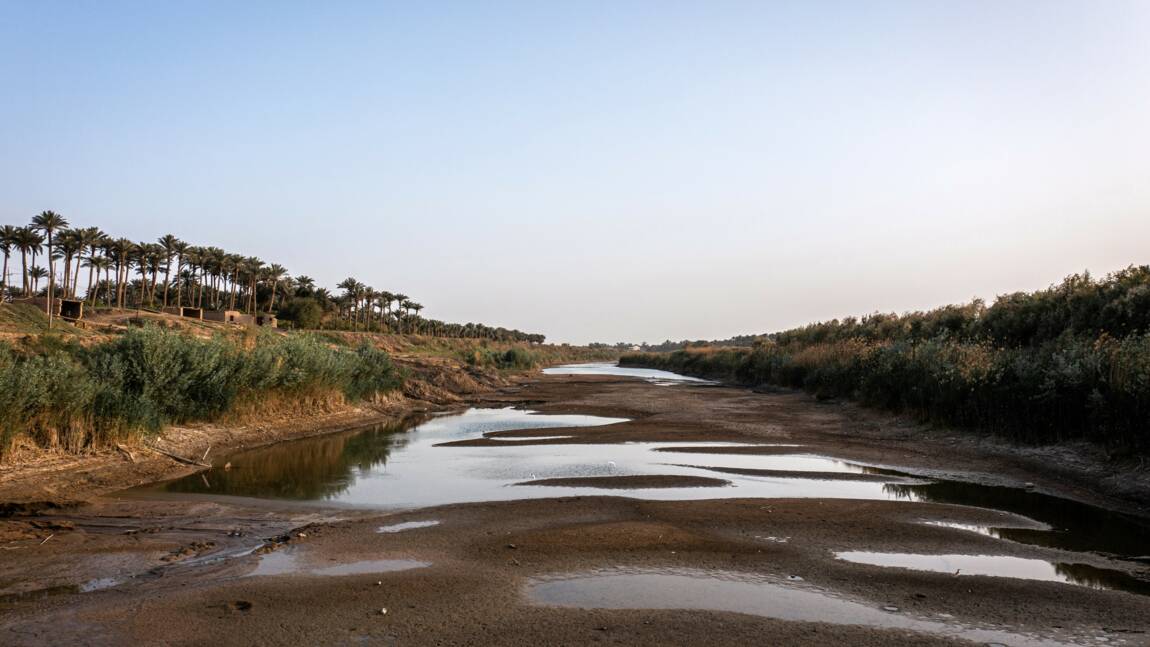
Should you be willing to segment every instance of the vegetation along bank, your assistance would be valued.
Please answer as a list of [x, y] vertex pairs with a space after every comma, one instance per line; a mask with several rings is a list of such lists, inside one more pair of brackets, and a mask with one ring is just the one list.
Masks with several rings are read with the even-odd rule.
[[768, 385], [803, 389], [820, 398], [849, 397], [873, 407], [914, 414], [925, 420], [960, 427], [980, 429], [1022, 442], [1045, 443], [1084, 439], [1118, 453], [1150, 453], [1150, 266], [1133, 266], [1099, 280], [1077, 274], [1043, 291], [1003, 295], [988, 307], [981, 301], [900, 315], [882, 314], [824, 322], [759, 337], [751, 347], [697, 345], [673, 352], [625, 354], [621, 365], [650, 367], [755, 386]]

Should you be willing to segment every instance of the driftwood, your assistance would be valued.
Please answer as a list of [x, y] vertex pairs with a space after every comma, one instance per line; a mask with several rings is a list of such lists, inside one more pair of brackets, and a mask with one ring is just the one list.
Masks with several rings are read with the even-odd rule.
[[151, 445], [144, 445], [149, 449], [179, 462], [203, 468], [212, 468], [210, 464], [195, 460], [183, 457], [161, 449]]
[[135, 463], [136, 459], [133, 453], [120, 444], [115, 442], [115, 448], [125, 455], [131, 462]]

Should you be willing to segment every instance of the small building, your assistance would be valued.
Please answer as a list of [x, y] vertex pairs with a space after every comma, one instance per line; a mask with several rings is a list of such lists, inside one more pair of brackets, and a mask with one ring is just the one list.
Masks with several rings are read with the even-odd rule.
[[169, 314], [181, 317], [202, 320], [204, 319], [204, 313], [203, 308], [170, 306], [162, 309], [165, 314]]
[[58, 313], [61, 318], [73, 321], [77, 321], [83, 318], [84, 310], [84, 301], [73, 299], [58, 299]]
[[[80, 320], [83, 316], [83, 312], [84, 300], [66, 299], [57, 297], [53, 299], [53, 316], [71, 320]], [[48, 301], [47, 297], [33, 297], [15, 302], [26, 303], [48, 313]]]
[[[255, 315], [246, 314], [239, 311], [231, 310], [223, 310], [219, 311], [202, 311], [201, 316], [203, 320], [220, 322], [248, 326], [263, 326], [276, 327], [276, 320], [274, 316], [265, 314]], [[270, 319], [270, 324], [266, 321]]]

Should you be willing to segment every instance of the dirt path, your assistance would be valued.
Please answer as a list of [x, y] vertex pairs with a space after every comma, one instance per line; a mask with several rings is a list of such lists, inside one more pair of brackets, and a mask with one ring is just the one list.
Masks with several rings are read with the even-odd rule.
[[[1133, 578], [1140, 568], [1102, 556], [1007, 541], [923, 520], [976, 525], [1002, 524], [1005, 513], [939, 503], [816, 499], [724, 499], [701, 501], [650, 501], [627, 497], [627, 488], [649, 484], [614, 478], [602, 495], [456, 505], [394, 513], [332, 507], [204, 498], [146, 499], [109, 494], [75, 510], [49, 510], [0, 522], [0, 644], [60, 644], [273, 645], [302, 644], [714, 644], [922, 645], [1054, 640], [1099, 644], [1150, 644], [1150, 596], [1053, 582], [886, 568], [834, 559], [839, 551], [983, 554], [1072, 563], [1079, 569], [1120, 569]], [[498, 439], [466, 443], [608, 443], [632, 441], [764, 442], [907, 470], [999, 484], [1034, 483], [1034, 489], [1101, 503], [1115, 500], [1083, 486], [1094, 467], [1080, 465], [1053, 472], [1036, 457], [986, 447], [980, 442], [929, 435], [921, 443], [895, 439], [915, 431], [904, 423], [846, 405], [822, 405], [800, 395], [761, 395], [734, 388], [654, 385], [626, 378], [544, 377], [479, 398], [486, 404], [524, 404], [549, 413], [578, 413], [633, 418], [617, 425], [564, 429], [562, 441], [514, 440], [539, 434], [537, 430], [501, 432]], [[596, 573], [617, 576], [599, 601], [622, 597], [629, 608], [584, 608], [533, 603], [531, 597], [566, 578]], [[726, 605], [717, 583], [757, 587], [765, 601], [801, 599], [794, 609], [747, 613], [703, 607]], [[657, 594], [686, 609], [661, 608], [626, 589], [628, 578], [670, 577]], [[716, 452], [786, 452], [787, 447], [715, 447]], [[392, 532], [378, 532], [382, 526], [435, 521]], [[699, 485], [651, 475], [660, 486]], [[692, 594], [697, 580], [719, 588]]]

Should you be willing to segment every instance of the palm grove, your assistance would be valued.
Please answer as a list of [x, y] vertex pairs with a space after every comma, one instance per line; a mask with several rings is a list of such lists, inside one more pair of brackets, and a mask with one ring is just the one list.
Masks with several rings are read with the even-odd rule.
[[211, 247], [191, 245], [168, 233], [154, 242], [139, 242], [110, 236], [97, 227], [75, 228], [62, 216], [52, 211], [43, 211], [26, 226], [0, 225], [0, 250], [3, 254], [3, 272], [0, 276], [0, 294], [6, 299], [45, 295], [52, 303], [53, 299], [82, 299], [91, 307], [120, 308], [158, 308], [179, 307], [273, 313], [301, 328], [339, 329], [542, 343], [545, 336], [475, 323], [448, 323], [419, 316], [424, 307], [403, 293], [376, 289], [350, 277], [338, 284], [337, 294], [317, 285], [314, 279], [304, 275], [293, 277], [281, 265]]

